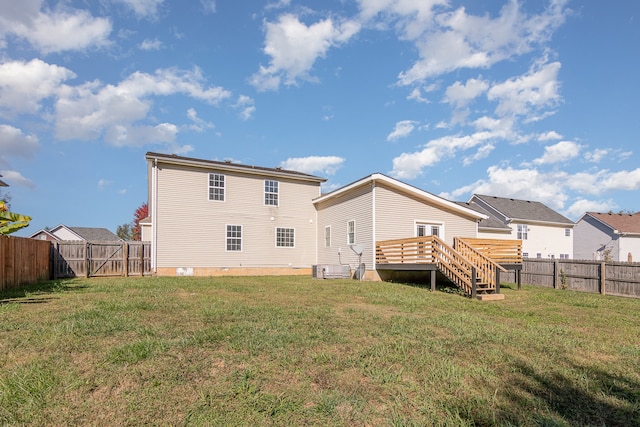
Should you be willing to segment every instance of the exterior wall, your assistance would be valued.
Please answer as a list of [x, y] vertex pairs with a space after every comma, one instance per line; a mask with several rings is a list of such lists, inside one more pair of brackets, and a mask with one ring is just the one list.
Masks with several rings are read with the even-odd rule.
[[[286, 178], [243, 174], [239, 172], [217, 171], [211, 168], [201, 168], [171, 165], [160, 162], [157, 177], [156, 216], [156, 269], [159, 274], [178, 268], [193, 268], [195, 274], [205, 271], [228, 271], [232, 269], [260, 269], [264, 271], [269, 268], [285, 269], [310, 268], [316, 261], [316, 213], [311, 200], [320, 194], [320, 183], [297, 181]], [[209, 176], [211, 172], [225, 174], [225, 201], [211, 201], [208, 197]], [[226, 229], [226, 225], [242, 225], [242, 251], [226, 251]], [[265, 178], [279, 181], [279, 206], [264, 206], [264, 182]], [[276, 227], [291, 228], [295, 229], [295, 248], [276, 247]]]
[[454, 237], [477, 237], [477, 224], [476, 220], [445, 209], [443, 207], [430, 205], [421, 200], [407, 195], [383, 184], [377, 184], [375, 190], [376, 233], [375, 240], [379, 241], [393, 239], [416, 237], [416, 222], [442, 224], [440, 237], [448, 244], [452, 246]]
[[151, 223], [142, 223], [140, 224], [141, 230], [141, 240], [144, 241], [151, 241], [152, 237], [152, 227]]
[[492, 232], [488, 231], [480, 231], [479, 229], [478, 234], [478, 238], [489, 239], [493, 239], [512, 240], [517, 238], [514, 235], [513, 231]]
[[[351, 249], [347, 241], [347, 222], [355, 220], [355, 244], [365, 244], [362, 260], [368, 270], [373, 270], [375, 266], [373, 262], [375, 250], [373, 243], [373, 228], [371, 183], [367, 183], [349, 193], [337, 198], [324, 201], [316, 206], [318, 213], [318, 264], [334, 264], [349, 265], [353, 271], [358, 268], [359, 257]], [[328, 248], [325, 244], [325, 230], [326, 226], [331, 226], [331, 244]]]
[[640, 236], [636, 235], [631, 236], [623, 235], [619, 240], [619, 259], [616, 261], [623, 262], [636, 262], [640, 261]]
[[619, 254], [617, 236], [611, 234], [612, 230], [600, 222], [589, 216], [585, 216], [574, 226], [574, 258], [586, 260], [603, 260], [604, 256], [602, 248], [609, 250], [613, 260], [619, 259]]
[[70, 231], [63, 227], [60, 228], [55, 230], [55, 231], [50, 232], [54, 235], [60, 240], [69, 241], [79, 241], [84, 239], [79, 238], [76, 234]]
[[50, 234], [43, 231], [31, 236], [32, 239], [49, 241], [53, 241], [57, 240]]
[[[541, 254], [541, 258], [560, 258], [560, 254], [568, 254], [569, 258], [573, 258], [573, 235], [574, 231], [572, 229], [570, 237], [565, 235], [565, 228], [572, 228], [568, 226], [554, 226], [531, 224], [526, 224], [528, 227], [528, 238], [522, 241], [522, 248], [523, 254], [527, 253], [529, 258], [537, 258], [537, 254]], [[512, 236], [517, 239], [517, 227], [518, 223], [514, 222], [509, 225], [512, 227]]]

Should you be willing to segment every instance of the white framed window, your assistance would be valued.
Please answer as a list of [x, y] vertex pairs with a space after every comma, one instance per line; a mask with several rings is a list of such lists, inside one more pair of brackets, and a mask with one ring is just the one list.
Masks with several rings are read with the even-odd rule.
[[536, 258], [541, 259], [542, 257], [542, 253], [537, 253], [536, 256]]
[[242, 225], [226, 225], [226, 251], [242, 251], [242, 239], [243, 235], [242, 230]]
[[569, 228], [565, 228], [565, 235], [566, 237], [570, 237], [571, 235], [571, 229]]
[[282, 228], [278, 227], [276, 230], [276, 247], [291, 247], [291, 248], [295, 247], [295, 230], [292, 228]]
[[216, 201], [225, 201], [225, 175], [220, 174], [210, 173], [209, 176], [209, 200]]
[[523, 252], [522, 256], [524, 257], [522, 258], [528, 258], [529, 256], [528, 252]]
[[324, 233], [324, 243], [325, 247], [331, 247], [331, 226], [325, 226]]
[[347, 244], [350, 245], [354, 245], [356, 242], [356, 231], [355, 220], [351, 220], [347, 222]]
[[420, 237], [431, 236], [442, 237], [443, 233], [443, 224], [439, 223], [435, 223], [420, 221], [415, 221], [415, 237]]
[[569, 254], [561, 254], [559, 255], [560, 259], [569, 259]]
[[265, 187], [264, 198], [264, 204], [271, 206], [278, 206], [279, 185], [279, 181], [269, 180], [265, 180], [264, 185], [265, 183], [264, 189]]
[[525, 224], [518, 224], [517, 227], [517, 239], [523, 240], [527, 240], [528, 238], [528, 226]]

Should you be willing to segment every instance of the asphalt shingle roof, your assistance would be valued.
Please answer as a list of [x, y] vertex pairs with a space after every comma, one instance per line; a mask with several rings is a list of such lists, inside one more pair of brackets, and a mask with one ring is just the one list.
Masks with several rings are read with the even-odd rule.
[[474, 202], [455, 202], [458, 204], [467, 208], [472, 209], [489, 217], [487, 219], [483, 219], [478, 223], [479, 228], [486, 228], [499, 229], [510, 230], [512, 229], [497, 218], [491, 213], [476, 203]]
[[558, 223], [574, 224], [574, 222], [553, 210], [540, 202], [483, 195], [474, 195], [474, 196], [512, 220], [522, 220]]
[[617, 230], [622, 233], [640, 233], [640, 212], [633, 214], [623, 214], [605, 213], [587, 212], [586, 215], [590, 215], [615, 230]]
[[67, 227], [71, 230], [80, 236], [87, 241], [120, 241], [121, 239], [116, 235], [107, 229], [105, 228], [79, 227]]

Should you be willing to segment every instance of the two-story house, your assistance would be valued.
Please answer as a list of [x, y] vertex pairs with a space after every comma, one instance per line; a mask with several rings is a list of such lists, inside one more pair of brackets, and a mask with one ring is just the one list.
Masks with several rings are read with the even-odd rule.
[[640, 258], [640, 213], [630, 214], [623, 214], [587, 212], [577, 222], [574, 231], [574, 258], [579, 259], [626, 262], [638, 262]]
[[522, 240], [522, 247], [523, 257], [534, 258], [555, 258], [566, 259], [573, 258], [573, 232], [574, 222], [540, 202], [516, 199], [474, 194], [468, 203], [476, 204], [498, 220], [495, 224], [502, 223], [510, 229], [509, 233], [501, 227], [481, 228], [477, 236], [481, 238], [506, 239], [515, 239]]

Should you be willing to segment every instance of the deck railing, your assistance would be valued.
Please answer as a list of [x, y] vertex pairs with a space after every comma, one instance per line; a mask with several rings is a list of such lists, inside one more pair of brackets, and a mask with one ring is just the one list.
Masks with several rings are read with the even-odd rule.
[[461, 241], [462, 243], [471, 247], [493, 261], [497, 264], [522, 264], [523, 260], [522, 253], [522, 240], [516, 240], [493, 239], [473, 238], [465, 238], [456, 237], [454, 245], [457, 249], [457, 243]]

